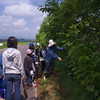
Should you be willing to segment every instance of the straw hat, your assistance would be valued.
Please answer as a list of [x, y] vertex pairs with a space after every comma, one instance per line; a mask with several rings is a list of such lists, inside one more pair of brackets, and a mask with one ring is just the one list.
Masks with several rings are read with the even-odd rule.
[[57, 43], [55, 42], [51, 39], [49, 41], [49, 45], [48, 46], [50, 47], [55, 44]]

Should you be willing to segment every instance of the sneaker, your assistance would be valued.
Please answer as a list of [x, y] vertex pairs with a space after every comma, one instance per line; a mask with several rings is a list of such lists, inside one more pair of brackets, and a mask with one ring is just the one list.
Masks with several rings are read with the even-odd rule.
[[43, 79], [45, 80], [47, 77], [46, 78], [47, 74], [47, 73], [44, 72]]

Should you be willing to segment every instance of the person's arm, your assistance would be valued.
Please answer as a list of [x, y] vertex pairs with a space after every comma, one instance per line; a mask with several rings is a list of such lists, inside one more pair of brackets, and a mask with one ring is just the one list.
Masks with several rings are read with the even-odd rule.
[[49, 50], [49, 54], [54, 58], [59, 59], [57, 60], [62, 61], [62, 59], [55, 54], [52, 50]]
[[2, 68], [2, 54], [0, 54], [0, 65]]
[[42, 50], [41, 48], [40, 53], [40, 57], [43, 57]]
[[18, 65], [20, 68], [21, 76], [22, 76], [21, 78], [23, 81], [24, 77], [24, 69], [22, 61], [21, 52], [19, 52], [18, 57]]
[[47, 51], [49, 54], [50, 55], [54, 58], [58, 59], [59, 58], [56, 53], [55, 53], [51, 50], [50, 49]]
[[56, 49], [60, 51], [65, 49], [67, 47], [64, 47], [60, 48], [60, 47], [55, 45], [56, 47]]
[[2, 61], [3, 71], [4, 78], [5, 76], [5, 67], [6, 69], [5, 64], [5, 57], [3, 53]]

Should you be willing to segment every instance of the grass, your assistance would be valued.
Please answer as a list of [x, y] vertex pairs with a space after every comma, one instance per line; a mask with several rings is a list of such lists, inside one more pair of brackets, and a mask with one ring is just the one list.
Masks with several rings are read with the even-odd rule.
[[55, 77], [54, 79], [49, 77], [45, 82], [44, 80], [40, 78], [38, 79], [39, 83], [40, 86], [37, 87], [38, 93], [38, 100], [95, 100], [97, 99], [93, 99], [93, 97], [92, 93], [87, 91], [84, 87], [85, 86], [83, 86], [79, 84], [74, 80], [70, 77], [66, 75], [65, 76], [64, 69], [62, 72], [60, 67], [59, 69], [58, 67], [58, 71], [56, 70], [57, 71], [55, 75], [54, 73]]
[[[0, 42], [4, 45], [2, 46], [0, 46], [0, 50], [1, 49], [7, 48], [7, 42]], [[18, 45], [27, 45], [31, 42], [18, 42]]]

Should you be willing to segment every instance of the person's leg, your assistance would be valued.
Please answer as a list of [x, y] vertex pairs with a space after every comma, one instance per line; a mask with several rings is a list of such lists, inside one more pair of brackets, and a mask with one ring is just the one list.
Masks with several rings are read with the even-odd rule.
[[28, 71], [29, 83], [32, 83], [32, 78], [30, 72], [31, 71]]
[[46, 79], [48, 70], [50, 66], [50, 63], [46, 63], [46, 66], [44, 72], [44, 79]]
[[32, 78], [29, 70], [28, 72], [29, 84], [30, 90], [32, 87]]
[[38, 78], [38, 74], [39, 62], [36, 62], [36, 66], [35, 67], [36, 71], [35, 78], [37, 79]]
[[3, 76], [0, 76], [0, 83], [3, 79]]
[[45, 68], [45, 61], [41, 61], [41, 71], [43, 72]]
[[50, 63], [46, 63], [46, 68], [45, 66], [44, 72], [47, 73], [50, 66]]
[[0, 89], [1, 91], [1, 98], [4, 98], [4, 89]]
[[51, 65], [51, 77], [54, 78], [53, 73], [54, 75], [54, 70], [55, 62], [52, 62]]
[[14, 74], [13, 77], [14, 81], [14, 85], [15, 95], [15, 100], [20, 100], [20, 89], [21, 79], [21, 75], [19, 74]]
[[7, 87], [7, 91], [6, 100], [11, 100], [12, 99], [12, 95], [13, 83], [13, 79], [11, 74], [6, 74]]
[[25, 83], [28, 83], [28, 71], [25, 71]]

